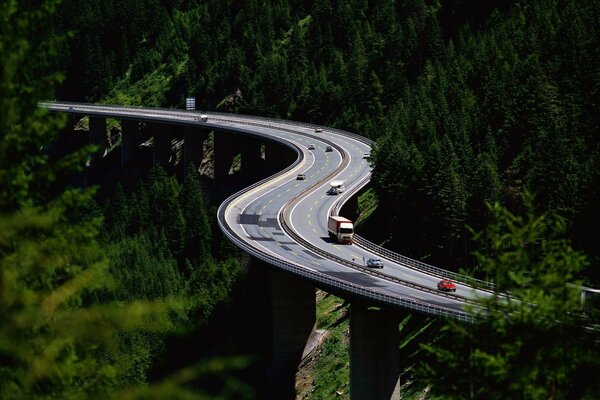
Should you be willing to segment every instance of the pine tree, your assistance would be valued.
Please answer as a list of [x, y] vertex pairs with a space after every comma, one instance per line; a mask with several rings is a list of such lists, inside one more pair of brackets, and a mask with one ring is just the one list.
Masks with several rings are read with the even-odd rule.
[[[102, 221], [95, 212], [89, 213], [93, 193], [91, 189], [59, 188], [56, 171], [82, 166], [89, 152], [84, 150], [57, 163], [49, 160], [43, 149], [56, 135], [64, 119], [36, 107], [39, 100], [52, 96], [51, 87], [57, 76], [35, 79], [54, 55], [59, 37], [36, 37], [36, 46], [27, 41], [55, 9], [56, 1], [30, 2], [7, 1], [0, 6], [0, 58], [4, 63], [0, 73], [0, 212], [0, 365], [0, 396], [4, 399], [55, 397], [117, 396], [120, 389], [134, 397], [139, 390], [129, 378], [136, 375], [138, 356], [123, 351], [119, 338], [129, 332], [172, 332], [174, 326], [169, 313], [185, 311], [185, 304], [173, 298], [154, 302], [116, 303], [110, 302], [94, 303], [93, 291], [111, 283], [107, 270], [108, 262], [96, 238]], [[173, 396], [186, 392], [185, 388], [169, 387]]]
[[185, 222], [185, 237], [184, 256], [190, 260], [197, 260], [201, 261], [210, 256], [210, 245], [212, 242], [212, 234], [203, 197], [203, 193], [196, 168], [191, 163], [184, 180], [179, 199]]
[[520, 398], [524, 399], [563, 398], [594, 399], [600, 389], [598, 379], [582, 371], [593, 371], [600, 367], [599, 331], [590, 328], [593, 321], [582, 312], [577, 276], [588, 264], [586, 257], [574, 249], [564, 237], [566, 225], [564, 219], [552, 213], [538, 214], [533, 211], [532, 197], [526, 193], [525, 202], [526, 215], [521, 216], [513, 214], [496, 203], [489, 206], [495, 221], [484, 231], [476, 235], [481, 248], [489, 247], [489, 255], [482, 252], [476, 253], [477, 261], [496, 285], [493, 295], [478, 298], [478, 307], [470, 309], [478, 318], [472, 325], [448, 320], [445, 330], [446, 336], [440, 343], [424, 346], [430, 355], [422, 367], [433, 384], [433, 392], [454, 399], [484, 398], [489, 399]]

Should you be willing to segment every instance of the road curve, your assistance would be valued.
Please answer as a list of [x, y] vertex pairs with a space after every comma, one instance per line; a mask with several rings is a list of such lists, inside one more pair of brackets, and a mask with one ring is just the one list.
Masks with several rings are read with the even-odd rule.
[[[327, 216], [337, 214], [343, 203], [370, 181], [371, 165], [364, 156], [371, 151], [371, 141], [358, 135], [324, 127], [322, 132], [315, 132], [315, 125], [282, 120], [231, 114], [202, 112], [209, 117], [205, 123], [200, 120], [200, 113], [173, 109], [142, 108], [72, 103], [43, 103], [39, 105], [52, 111], [80, 115], [99, 116], [192, 126], [213, 130], [253, 136], [263, 140], [275, 141], [292, 149], [298, 154], [296, 161], [285, 169], [232, 195], [220, 205], [217, 216], [219, 225], [226, 236], [244, 250], [275, 267], [289, 271], [322, 287], [366, 299], [376, 304], [405, 308], [432, 315], [448, 316], [468, 321], [473, 318], [463, 308], [477, 297], [489, 295], [489, 290], [474, 289], [466, 283], [467, 278], [390, 252], [359, 237], [354, 245], [340, 245], [330, 242], [327, 232]], [[436, 289], [437, 282], [444, 276], [457, 280], [457, 292], [452, 294], [440, 292]], [[347, 190], [338, 196], [326, 194], [330, 180], [345, 180]], [[384, 269], [366, 268], [364, 261], [371, 257], [384, 258]], [[295, 180], [298, 173], [304, 173], [307, 180]], [[331, 146], [331, 151], [326, 151], [327, 146]], [[311, 143], [315, 149], [308, 149]]]

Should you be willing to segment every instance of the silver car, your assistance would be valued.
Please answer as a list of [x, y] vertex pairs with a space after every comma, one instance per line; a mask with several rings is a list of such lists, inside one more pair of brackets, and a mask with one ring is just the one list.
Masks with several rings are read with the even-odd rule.
[[369, 258], [367, 261], [367, 266], [373, 268], [383, 268], [383, 263], [381, 259], [377, 258]]

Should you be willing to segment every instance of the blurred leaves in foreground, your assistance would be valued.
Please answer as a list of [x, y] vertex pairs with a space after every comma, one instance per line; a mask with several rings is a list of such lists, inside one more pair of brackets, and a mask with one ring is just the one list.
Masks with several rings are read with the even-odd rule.
[[505, 208], [496, 204], [488, 206], [495, 220], [485, 231], [475, 235], [483, 251], [475, 254], [479, 264], [496, 284], [495, 291], [488, 296], [479, 298], [478, 319], [473, 325], [448, 320], [444, 338], [432, 345], [423, 346], [429, 355], [422, 367], [433, 384], [433, 393], [448, 399], [571, 399], [595, 399], [600, 391], [599, 382], [593, 372], [600, 368], [600, 339], [598, 323], [593, 315], [584, 310], [581, 303], [581, 289], [576, 275], [587, 266], [588, 262], [585, 256], [572, 248], [568, 240], [564, 239], [565, 220], [553, 213], [537, 214], [534, 209], [532, 196], [526, 192], [524, 196], [525, 212], [523, 216], [513, 214]]
[[188, 299], [172, 296], [149, 301], [92, 301], [91, 291], [116, 285], [108, 272], [108, 261], [97, 239], [103, 218], [87, 211], [93, 202], [94, 189], [65, 186], [65, 175], [82, 169], [92, 148], [87, 148], [59, 160], [49, 160], [44, 148], [55, 139], [66, 118], [36, 108], [38, 101], [52, 98], [52, 87], [62, 79], [59, 73], [52, 72], [53, 58], [59, 50], [63, 38], [59, 36], [45, 37], [46, 17], [54, 11], [59, 1], [9, 1], [0, 3], [0, 398], [165, 398], [208, 398], [189, 384], [202, 375], [216, 376], [224, 382], [219, 396], [248, 393], [248, 388], [228, 375], [228, 371], [245, 367], [248, 361], [242, 358], [218, 359], [179, 371], [163, 381], [150, 385], [136, 373], [136, 369], [146, 369], [150, 357], [131, 343], [136, 335], [164, 335], [180, 331], [178, 324], [190, 307]]

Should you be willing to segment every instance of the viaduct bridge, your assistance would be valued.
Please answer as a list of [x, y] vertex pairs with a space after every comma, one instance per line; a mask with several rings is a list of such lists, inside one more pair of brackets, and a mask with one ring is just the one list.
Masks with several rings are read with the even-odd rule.
[[[338, 214], [345, 202], [357, 201], [355, 194], [369, 182], [371, 170], [367, 157], [371, 150], [371, 141], [353, 133], [290, 121], [221, 113], [202, 113], [209, 118], [204, 122], [199, 112], [176, 110], [93, 105], [77, 103], [42, 103], [43, 108], [76, 116], [89, 116], [89, 142], [98, 145], [98, 153], [91, 159], [92, 163], [102, 157], [106, 149], [106, 118], [120, 119], [122, 128], [121, 162], [129, 162], [149, 136], [153, 138], [153, 163], [166, 163], [171, 155], [175, 138], [183, 139], [183, 164], [199, 164], [203, 156], [203, 144], [210, 132], [214, 132], [214, 182], [227, 181], [233, 160], [238, 157], [245, 182], [254, 182], [225, 200], [218, 209], [218, 223], [224, 234], [238, 246], [269, 267], [271, 277], [273, 398], [293, 397], [294, 378], [305, 344], [316, 326], [315, 287], [322, 288], [350, 301], [350, 394], [352, 399], [398, 399], [400, 387], [399, 321], [405, 311], [470, 320], [462, 307], [478, 296], [490, 295], [488, 290], [476, 290], [466, 284], [468, 278], [390, 252], [358, 236], [353, 245], [339, 245], [328, 240], [327, 217]], [[457, 293], [441, 293], [435, 286], [443, 276], [457, 281]], [[338, 195], [326, 195], [330, 180], [345, 180], [346, 190]], [[363, 261], [372, 257], [383, 258], [384, 269], [371, 269]], [[299, 173], [305, 174], [306, 180], [296, 180]]]

